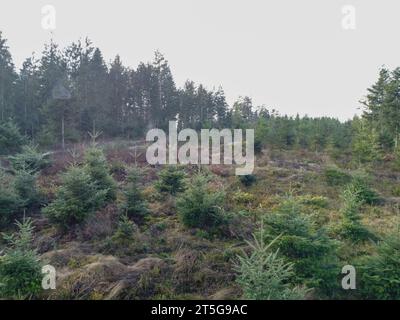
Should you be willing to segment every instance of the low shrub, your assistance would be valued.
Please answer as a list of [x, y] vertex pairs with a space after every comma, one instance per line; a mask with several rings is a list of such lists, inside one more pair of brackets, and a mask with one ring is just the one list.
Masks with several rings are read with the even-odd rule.
[[126, 243], [132, 241], [132, 239], [134, 235], [138, 230], [137, 226], [129, 219], [127, 215], [122, 215], [119, 220], [117, 229], [113, 236], [112, 235], [112, 240], [114, 243], [121, 244]]
[[340, 270], [336, 253], [336, 242], [328, 237], [326, 230], [323, 228], [318, 228], [311, 218], [301, 212], [301, 206], [291, 195], [286, 200], [281, 203], [274, 211], [266, 215], [264, 219], [265, 227], [264, 236], [266, 241], [271, 241], [279, 235], [283, 235], [274, 242], [274, 248], [279, 248], [282, 255], [294, 264], [295, 280], [296, 283], [304, 283], [307, 287], [314, 288], [322, 294], [333, 296], [340, 289], [337, 280]]
[[213, 190], [210, 189], [207, 183], [207, 179], [202, 175], [195, 175], [193, 178], [188, 189], [177, 199], [177, 211], [183, 224], [188, 227], [206, 229], [214, 229], [220, 226], [224, 221], [223, 207], [224, 203], [225, 195], [224, 193]]
[[56, 192], [56, 199], [48, 206], [43, 209], [43, 213], [54, 223], [65, 229], [83, 222], [98, 209], [105, 204], [108, 193], [108, 189], [104, 190], [98, 190], [98, 184], [93, 182], [92, 178], [84, 169], [77, 167], [71, 167], [62, 177], [62, 184]]
[[351, 184], [344, 189], [342, 196], [343, 201], [343, 205], [341, 211], [342, 215], [342, 219], [339, 226], [339, 234], [343, 237], [351, 240], [355, 242], [368, 240], [369, 239], [375, 239], [375, 236], [365, 227], [361, 223], [361, 218], [359, 214], [360, 206], [362, 205], [363, 201], [357, 192], [357, 191]]
[[47, 167], [50, 163], [49, 154], [44, 154], [39, 152], [35, 146], [26, 145], [22, 147], [21, 152], [13, 156], [9, 156], [9, 160], [12, 166], [15, 171], [25, 170], [35, 172], [39, 171]]
[[397, 232], [388, 236], [377, 245], [377, 253], [372, 255], [361, 258], [357, 265], [357, 270], [359, 270], [359, 283], [357, 288], [360, 294], [363, 299], [392, 300], [400, 300], [400, 237], [398, 232]]
[[333, 186], [342, 186], [350, 182], [351, 180], [351, 175], [343, 171], [336, 167], [329, 167], [325, 169], [324, 174], [325, 179], [328, 185]]
[[370, 187], [369, 182], [369, 176], [363, 173], [356, 173], [353, 177], [352, 181], [349, 186], [357, 196], [358, 201], [361, 203], [365, 203], [371, 205], [381, 204], [382, 200], [378, 194]]
[[134, 168], [136, 169], [131, 170], [128, 176], [128, 183], [124, 191], [124, 201], [121, 206], [121, 210], [130, 218], [131, 218], [137, 222], [140, 222], [149, 212], [146, 201], [144, 199], [141, 188], [139, 184], [140, 176], [138, 169]]
[[243, 185], [248, 187], [254, 184], [256, 181], [257, 180], [255, 175], [249, 174], [251, 175], [246, 175], [238, 176], [238, 178]]
[[17, 194], [21, 200], [21, 204], [26, 208], [30, 208], [40, 203], [40, 194], [38, 190], [37, 183], [37, 174], [30, 172], [26, 170], [20, 170], [16, 172], [15, 177], [14, 184], [14, 188]]
[[279, 255], [279, 249], [273, 250], [272, 245], [276, 242], [278, 238], [267, 244], [262, 236], [259, 240], [255, 235], [253, 242], [247, 242], [251, 249], [250, 255], [245, 253], [237, 256], [237, 261], [234, 268], [238, 274], [236, 281], [242, 289], [244, 298], [258, 300], [287, 300], [304, 299], [306, 293], [305, 289], [291, 285], [290, 281], [294, 275], [294, 264], [287, 261]]
[[106, 192], [106, 202], [112, 201], [116, 199], [116, 184], [110, 173], [107, 161], [102, 150], [95, 147], [92, 147], [86, 151], [84, 158], [84, 169], [86, 173], [90, 176], [97, 189], [97, 190]]
[[238, 190], [233, 194], [232, 198], [236, 204], [241, 205], [248, 205], [252, 203], [255, 199], [255, 197], [253, 194], [245, 192]]
[[40, 261], [36, 251], [31, 248], [32, 235], [33, 229], [31, 220], [27, 219], [21, 223], [17, 222], [18, 232], [10, 236], [6, 236], [5, 240], [9, 242], [4, 255], [0, 256], [0, 297], [8, 299], [25, 299], [34, 298], [41, 290], [41, 284], [42, 278]]
[[172, 195], [175, 195], [185, 190], [185, 185], [184, 180], [186, 176], [184, 171], [177, 166], [169, 165], [159, 173], [159, 179], [156, 183], [155, 186], [158, 191], [162, 193], [168, 193]]

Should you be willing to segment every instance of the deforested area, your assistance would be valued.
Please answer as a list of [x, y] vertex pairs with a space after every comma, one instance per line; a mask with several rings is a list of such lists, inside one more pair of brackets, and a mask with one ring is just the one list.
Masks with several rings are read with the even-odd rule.
[[222, 87], [211, 87], [192, 80], [177, 83], [167, 55], [158, 50], [145, 61], [130, 66], [117, 54], [113, 59], [105, 58], [100, 44], [85, 37], [68, 44], [59, 44], [55, 38], [43, 44], [42, 51], [27, 58], [17, 67], [9, 44], [12, 37], [0, 32], [0, 299], [57, 300], [347, 300], [361, 299], [382, 300], [400, 299], [400, 68], [382, 66], [358, 103], [361, 112], [346, 120], [337, 116], [307, 116], [300, 108], [294, 115], [279, 111], [279, 105], [272, 107], [255, 103], [252, 97], [244, 95], [230, 102]]

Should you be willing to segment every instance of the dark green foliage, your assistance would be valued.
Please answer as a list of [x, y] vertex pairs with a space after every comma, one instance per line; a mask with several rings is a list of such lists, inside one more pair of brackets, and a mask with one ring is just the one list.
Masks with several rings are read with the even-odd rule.
[[18, 152], [25, 142], [25, 138], [21, 135], [17, 126], [13, 122], [10, 121], [6, 122], [0, 123], [0, 155], [4, 155], [9, 154], [14, 152]]
[[257, 137], [255, 137], [254, 146], [254, 150], [255, 154], [259, 154], [261, 153], [263, 148], [263, 144], [261, 139]]
[[119, 176], [125, 176], [127, 172], [127, 170], [125, 164], [122, 162], [118, 161], [116, 162], [112, 162], [110, 166], [110, 172], [112, 175]]
[[374, 205], [378, 204], [382, 201], [378, 194], [369, 186], [369, 179], [367, 175], [362, 173], [358, 173], [353, 176], [353, 178], [351, 183], [349, 186], [357, 196], [358, 201], [362, 203], [365, 203], [370, 205]]
[[145, 201], [141, 190], [141, 186], [139, 185], [140, 175], [137, 169], [130, 170], [128, 177], [128, 182], [126, 187], [124, 191], [124, 195], [125, 199], [120, 209], [130, 218], [138, 222], [140, 222], [149, 212], [146, 201]]
[[352, 150], [353, 158], [357, 164], [367, 164], [381, 159], [381, 153], [379, 147], [378, 135], [375, 129], [368, 126], [368, 123], [362, 119], [354, 119], [352, 124], [355, 132], [352, 144]]
[[13, 180], [3, 172], [0, 169], [0, 226], [1, 226], [8, 222], [12, 221], [14, 214], [18, 212], [18, 211], [22, 206], [20, 199], [16, 193], [13, 187]]
[[329, 185], [334, 186], [343, 186], [347, 185], [357, 196], [358, 202], [372, 205], [380, 203], [381, 199], [375, 191], [370, 188], [369, 177], [365, 172], [361, 171], [356, 172], [352, 174], [346, 172], [336, 167], [330, 167], [325, 169], [324, 174], [326, 180]]
[[[209, 128], [256, 128], [255, 152], [259, 153], [264, 146], [283, 149], [306, 148], [313, 150], [322, 150], [328, 147], [344, 150], [349, 149], [352, 141], [352, 127], [350, 122], [343, 123], [336, 119], [327, 117], [315, 118], [280, 115], [274, 110], [270, 111], [263, 107], [254, 106], [251, 97], [241, 97], [229, 107], [223, 89], [208, 90], [202, 85], [188, 80], [182, 88], [177, 88], [168, 62], [160, 52], [156, 51], [152, 63], [140, 63], [136, 68], [124, 66], [118, 54], [111, 63], [107, 64], [100, 49], [93, 45], [89, 39], [79, 40], [62, 49], [53, 41], [45, 45], [40, 60], [32, 57], [25, 60], [19, 73], [16, 73], [5, 39], [0, 38], [2, 55], [0, 63], [2, 84], [0, 91], [4, 101], [0, 106], [0, 119], [3, 121], [12, 116], [25, 134], [44, 144], [53, 144], [60, 141], [62, 118], [64, 125], [66, 142], [76, 142], [84, 139], [87, 133], [96, 125], [96, 129], [103, 132], [105, 137], [142, 137], [149, 126], [167, 129], [169, 120], [176, 119], [179, 113], [179, 127], [196, 129]], [[70, 91], [71, 99], [62, 100], [53, 98], [54, 84], [61, 84]], [[390, 97], [395, 97], [395, 86], [391, 86]], [[14, 144], [6, 146], [15, 146], [16, 139], [6, 139]], [[0, 154], [3, 149], [0, 141]]]
[[400, 130], [399, 124], [400, 118], [400, 104], [399, 100], [400, 76], [400, 67], [391, 71], [385, 67], [380, 70], [378, 81], [368, 89], [368, 94], [363, 102], [365, 108], [363, 116], [361, 120], [355, 119], [354, 124], [355, 130], [353, 147], [356, 156], [361, 163], [367, 163], [381, 159], [384, 152], [395, 152], [399, 142]]
[[342, 237], [350, 240], [354, 242], [365, 241], [371, 239], [375, 239], [375, 236], [370, 232], [360, 223], [355, 223], [355, 222], [345, 218], [341, 221], [339, 232]]
[[378, 80], [372, 87], [368, 89], [368, 94], [364, 102], [365, 110], [363, 115], [363, 119], [366, 120], [365, 125], [365, 131], [374, 136], [374, 143], [369, 145], [369, 151], [372, 148], [379, 149], [383, 149], [388, 151], [392, 151], [395, 144], [394, 142], [399, 139], [400, 129], [399, 125], [400, 121], [400, 105], [399, 100], [400, 68], [397, 68], [391, 71], [383, 67], [380, 71]]
[[117, 229], [115, 233], [112, 237], [112, 240], [116, 243], [123, 244], [127, 244], [132, 241], [133, 235], [134, 237], [135, 232], [137, 232], [137, 227], [133, 222], [129, 220], [128, 216], [124, 215], [122, 215], [119, 220]]
[[106, 201], [112, 201], [116, 199], [116, 184], [111, 175], [110, 174], [108, 164], [103, 152], [99, 148], [92, 147], [86, 151], [85, 155], [84, 164], [84, 169], [86, 173], [90, 176], [98, 191], [105, 192], [106, 196]]
[[360, 207], [364, 201], [361, 200], [359, 195], [352, 185], [349, 185], [344, 191], [342, 196], [343, 202], [342, 211], [342, 220], [339, 227], [339, 232], [342, 237], [349, 239], [355, 242], [360, 241], [364, 241], [370, 239], [375, 239], [375, 236], [364, 227], [361, 223], [359, 213]]
[[0, 170], [0, 225], [4, 224], [13, 220], [16, 213], [24, 211], [22, 209], [28, 209], [39, 204], [41, 199], [36, 182], [37, 176], [36, 174], [26, 170], [20, 170], [15, 172], [15, 176], [7, 175]]
[[208, 187], [207, 180], [203, 175], [196, 175], [192, 180], [188, 189], [177, 199], [177, 211], [182, 222], [185, 226], [193, 228], [198, 228], [210, 230], [217, 228], [223, 224], [224, 220], [223, 208], [224, 204], [224, 193], [212, 190]]
[[76, 167], [71, 167], [62, 177], [62, 184], [57, 191], [55, 200], [48, 206], [43, 209], [43, 213], [54, 223], [65, 229], [83, 222], [98, 209], [105, 204], [107, 198], [108, 190], [98, 190], [98, 185], [93, 181], [91, 176], [83, 169]]
[[40, 195], [37, 186], [36, 180], [38, 179], [36, 174], [26, 170], [20, 170], [16, 172], [15, 177], [14, 184], [14, 188], [17, 194], [21, 200], [22, 205], [26, 208], [29, 208], [40, 203]]
[[35, 146], [26, 145], [22, 147], [21, 152], [13, 156], [9, 157], [10, 162], [14, 170], [18, 171], [19, 170], [29, 170], [35, 172], [39, 171], [47, 167], [50, 163], [49, 156], [45, 154], [40, 153]]
[[41, 271], [41, 264], [39, 258], [36, 253], [31, 247], [32, 236], [33, 228], [30, 220], [26, 220], [22, 223], [16, 222], [19, 230], [18, 233], [5, 237], [8, 244], [4, 255], [0, 256], [0, 297], [11, 299], [24, 299], [33, 298], [40, 292], [42, 276]]
[[248, 187], [254, 184], [256, 181], [257, 180], [255, 175], [251, 174], [249, 175], [245, 175], [239, 176], [239, 179], [240, 181], [243, 185]]
[[279, 255], [279, 249], [274, 251], [270, 248], [278, 238], [274, 239], [271, 243], [267, 244], [262, 236], [259, 240], [254, 234], [253, 241], [248, 243], [251, 249], [251, 253], [236, 256], [238, 260], [235, 266], [235, 270], [238, 274], [236, 281], [242, 289], [244, 299], [265, 300], [287, 300], [304, 299], [306, 292], [304, 289], [291, 285], [290, 281], [294, 275], [294, 267], [293, 263], [289, 263]]
[[0, 225], [6, 223], [4, 222], [10, 221], [15, 213], [20, 209], [22, 205], [19, 198], [18, 197], [13, 190], [7, 189], [3, 187], [0, 186]]
[[[17, 77], [9, 48], [7, 44], [7, 40], [2, 36], [2, 32], [0, 30], [0, 121], [4, 121], [9, 118], [13, 116], [13, 109], [15, 101], [15, 95], [14, 88]], [[3, 136], [0, 128], [0, 141]], [[0, 155], [3, 150], [0, 142]]]
[[397, 232], [388, 236], [377, 245], [377, 253], [370, 256], [363, 257], [358, 263], [357, 269], [359, 273], [358, 289], [362, 298], [365, 299], [400, 300], [400, 239], [398, 231]]
[[159, 173], [159, 179], [156, 183], [155, 186], [158, 191], [164, 193], [168, 193], [172, 195], [176, 195], [178, 193], [182, 192], [185, 188], [185, 184], [184, 180], [186, 176], [184, 171], [177, 166], [169, 165]]
[[344, 189], [342, 196], [343, 201], [342, 212], [344, 216], [345, 217], [353, 221], [358, 221], [360, 220], [359, 213], [358, 215], [360, 206], [362, 203], [359, 198], [357, 193], [355, 189], [350, 186], [349, 186]]
[[350, 182], [351, 180], [351, 175], [343, 171], [336, 167], [329, 167], [325, 169], [324, 174], [325, 178], [327, 182], [330, 186], [341, 186], [346, 184]]
[[193, 128], [198, 130], [204, 128], [216, 127], [221, 128], [225, 128], [230, 127], [230, 114], [223, 90], [221, 89], [209, 91], [202, 85], [197, 85], [192, 81], [186, 81], [185, 85], [180, 91], [181, 106], [179, 112], [181, 116], [180, 119], [182, 128]]
[[[256, 132], [255, 136], [257, 144], [263, 147], [276, 148], [291, 149], [300, 147], [301, 148], [313, 150], [323, 150], [329, 147], [335, 149], [343, 151], [349, 149], [351, 143], [352, 131], [351, 122], [345, 122], [343, 123], [336, 119], [326, 117], [316, 118], [310, 118], [306, 116], [301, 118], [299, 116], [293, 117], [279, 115], [276, 111], [270, 112], [263, 107], [258, 114], [258, 118], [246, 124], [249, 126], [254, 127]], [[251, 116], [254, 118], [254, 114]]]
[[340, 272], [336, 255], [336, 243], [328, 237], [324, 229], [316, 227], [309, 217], [301, 213], [301, 206], [291, 197], [285, 200], [276, 211], [266, 215], [264, 220], [265, 226], [264, 237], [269, 241], [281, 234], [273, 246], [279, 248], [282, 255], [294, 263], [294, 268], [296, 279], [296, 283], [302, 283], [311, 288], [315, 288], [325, 294], [332, 296], [338, 288], [338, 283], [337, 278]]

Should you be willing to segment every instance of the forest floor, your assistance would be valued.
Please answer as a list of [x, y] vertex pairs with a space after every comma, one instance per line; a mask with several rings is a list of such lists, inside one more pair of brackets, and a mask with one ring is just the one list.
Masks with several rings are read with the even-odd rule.
[[[147, 166], [142, 152], [136, 152], [125, 143], [111, 143], [104, 146], [113, 177], [118, 183], [120, 189], [125, 185], [127, 168], [136, 165], [144, 169], [143, 192], [152, 214], [136, 227], [134, 235], [129, 239], [116, 237], [119, 213], [118, 204], [121, 200], [120, 194], [116, 202], [97, 212], [86, 224], [67, 233], [61, 233], [38, 211], [31, 214], [35, 227], [34, 244], [43, 262], [55, 266], [57, 273], [57, 290], [45, 293], [45, 298], [58, 299], [233, 299], [241, 297], [241, 289], [236, 285], [233, 264], [237, 254], [247, 247], [245, 240], [259, 227], [261, 214], [269, 214], [289, 193], [303, 201], [305, 213], [314, 216], [316, 223], [326, 226], [334, 225], [340, 219], [341, 187], [328, 185], [323, 170], [338, 163], [326, 154], [299, 150], [290, 151], [276, 150], [272, 151], [266, 150], [257, 157], [255, 169], [256, 183], [249, 187], [243, 186], [234, 174], [234, 169], [223, 165], [215, 165], [207, 168], [213, 175], [212, 183], [217, 188], [225, 191], [227, 196], [226, 210], [241, 215], [237, 223], [230, 225], [226, 236], [220, 237], [212, 236], [198, 229], [188, 229], [181, 224], [176, 213], [176, 199], [171, 196], [161, 196], [154, 187], [158, 172], [162, 167]], [[396, 228], [400, 221], [400, 174], [384, 166], [368, 170], [372, 186], [384, 201], [378, 205], [364, 205], [362, 209], [362, 222], [376, 234], [383, 235]], [[52, 165], [40, 173], [39, 187], [51, 200], [60, 181], [60, 174], [74, 161], [78, 161], [84, 150], [83, 146], [77, 146], [74, 157], [69, 153], [57, 152], [52, 154]], [[340, 254], [343, 262], [372, 250], [372, 243], [343, 245]], [[197, 167], [186, 167], [188, 175], [197, 171]], [[351, 173], [351, 168], [346, 169], [346, 159], [338, 164]]]

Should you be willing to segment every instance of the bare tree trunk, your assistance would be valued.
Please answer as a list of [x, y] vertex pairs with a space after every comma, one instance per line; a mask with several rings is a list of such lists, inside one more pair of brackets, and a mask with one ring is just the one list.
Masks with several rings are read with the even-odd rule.
[[25, 94], [24, 101], [24, 130], [26, 136], [27, 134], [27, 102], [27, 81], [25, 78], [24, 83], [24, 96]]
[[4, 121], [4, 107], [5, 109], [4, 102], [4, 79], [5, 78], [1, 77], [1, 86], [0, 90], [1, 94], [0, 99], [1, 115], [1, 120]]
[[62, 149], [65, 150], [65, 139], [64, 132], [65, 134], [64, 129], [64, 111], [62, 114], [61, 128], [62, 144]]

